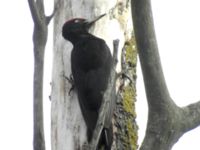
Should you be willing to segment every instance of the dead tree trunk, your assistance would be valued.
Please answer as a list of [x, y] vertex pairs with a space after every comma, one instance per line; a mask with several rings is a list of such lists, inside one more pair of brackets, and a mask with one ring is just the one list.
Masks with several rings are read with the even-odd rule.
[[43, 123], [43, 77], [44, 59], [45, 45], [46, 45], [48, 30], [48, 25], [53, 15], [49, 16], [50, 17], [45, 16], [43, 0], [35, 0], [37, 1], [32, 0], [28, 0], [28, 2], [33, 20], [34, 24], [33, 38], [34, 56], [34, 67], [33, 88], [33, 121], [34, 123], [33, 128], [34, 126], [33, 133], [34, 131], [33, 138], [33, 144], [34, 150], [45, 150], [44, 130]]
[[170, 150], [172, 147], [184, 133], [200, 125], [200, 102], [195, 103], [183, 108], [178, 107], [171, 98], [166, 85], [161, 65], [155, 34], [150, 0], [132, 0], [132, 14], [135, 34], [138, 51], [141, 64], [144, 81], [147, 98], [149, 110], [147, 127], [146, 134], [140, 149], [143, 150]]
[[[137, 145], [137, 129], [135, 121], [134, 103], [135, 97], [135, 62], [131, 58], [135, 56], [135, 49], [132, 48], [134, 42], [132, 39], [132, 27], [130, 18], [130, 3], [127, 1], [111, 0], [107, 1], [101, 0], [84, 0], [80, 1], [74, 0], [55, 0], [55, 3], [59, 1], [58, 11], [56, 12], [54, 20], [54, 48], [52, 90], [51, 101], [52, 99], [51, 118], [52, 116], [51, 128], [52, 150], [73, 150], [82, 149], [82, 145], [86, 142], [86, 127], [78, 103], [76, 92], [72, 91], [69, 96], [69, 91], [71, 86], [66, 77], [69, 77], [71, 73], [71, 69], [70, 60], [72, 45], [64, 39], [61, 34], [61, 28], [66, 20], [77, 17], [85, 18], [90, 20], [103, 13], [108, 13], [106, 17], [98, 22], [91, 32], [97, 36], [104, 39], [107, 43], [111, 50], [113, 50], [113, 40], [118, 39], [120, 40], [119, 47], [119, 54], [124, 47], [130, 50], [130, 55], [124, 57], [132, 70], [130, 79], [134, 77], [132, 84], [126, 89], [123, 89], [121, 93], [121, 99], [118, 99], [116, 112], [114, 116], [115, 136], [113, 147], [116, 149], [136, 149]], [[118, 57], [119, 62], [117, 68], [119, 73], [121, 69], [121, 56]]]

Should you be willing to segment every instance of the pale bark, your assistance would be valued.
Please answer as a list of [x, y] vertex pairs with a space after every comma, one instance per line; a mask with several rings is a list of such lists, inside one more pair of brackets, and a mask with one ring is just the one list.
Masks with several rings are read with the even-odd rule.
[[166, 85], [161, 65], [160, 60], [154, 28], [153, 19], [151, 8], [151, 4], [150, 0], [132, 0], [132, 14], [135, 34], [139, 56], [141, 64], [144, 81], [147, 98], [149, 110], [147, 127], [146, 134], [140, 149], [143, 150], [170, 150], [172, 147], [184, 133], [200, 125], [200, 102], [195, 103], [183, 108], [178, 107], [171, 98]]
[[[106, 17], [102, 18], [94, 27], [91, 32], [97, 36], [104, 39], [112, 51], [113, 49], [113, 40], [118, 39], [120, 40], [119, 48], [118, 67], [117, 67], [119, 71], [121, 62], [120, 54], [126, 40], [128, 40], [131, 38], [131, 34], [132, 28], [128, 28], [127, 22], [130, 23], [130, 6], [127, 1], [107, 0], [83, 0], [79, 1], [75, 0], [55, 0], [55, 3], [59, 1], [59, 8], [55, 15], [54, 26], [54, 48], [52, 89], [51, 102], [52, 100], [51, 115], [52, 119], [51, 126], [51, 138], [52, 150], [65, 150], [82, 149], [82, 145], [86, 142], [86, 128], [80, 109], [77, 98], [76, 92], [73, 90], [69, 96], [69, 91], [71, 86], [66, 77], [69, 77], [71, 73], [70, 57], [71, 55], [72, 45], [69, 41], [64, 40], [61, 34], [61, 30], [64, 22], [72, 18], [78, 17], [85, 18], [90, 20], [103, 13], [108, 13]], [[121, 139], [121, 147], [123, 150], [123, 139]], [[124, 127], [123, 131], [125, 132], [128, 130]], [[121, 114], [121, 118], [123, 118], [124, 114]], [[128, 126], [131, 128], [132, 125]]]

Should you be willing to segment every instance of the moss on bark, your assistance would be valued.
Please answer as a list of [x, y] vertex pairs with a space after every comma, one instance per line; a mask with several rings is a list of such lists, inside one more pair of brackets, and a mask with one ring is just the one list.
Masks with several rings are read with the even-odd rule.
[[[124, 60], [122, 57], [122, 67], [125, 72], [125, 78], [123, 74], [122, 77], [122, 87], [117, 101], [117, 105], [115, 115], [115, 122], [116, 130], [117, 130], [115, 134], [116, 138], [116, 149], [136, 150], [138, 146], [137, 145], [137, 138], [138, 140], [137, 132], [138, 128], [136, 122], [135, 102], [136, 100], [136, 89], [135, 85], [136, 77], [136, 69], [137, 55], [135, 43], [135, 39], [133, 38], [132, 38], [128, 41], [127, 41], [124, 47], [124, 51], [125, 55], [124, 56]], [[129, 79], [126, 78], [128, 77]]]

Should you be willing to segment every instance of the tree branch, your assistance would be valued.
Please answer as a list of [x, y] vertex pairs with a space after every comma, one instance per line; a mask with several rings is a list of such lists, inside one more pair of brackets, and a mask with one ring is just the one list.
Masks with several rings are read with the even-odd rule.
[[116, 69], [116, 65], [118, 60], [117, 59], [118, 50], [119, 40], [114, 40], [113, 43], [114, 50], [113, 55], [113, 66], [110, 75], [110, 77], [107, 88], [103, 96], [102, 104], [99, 110], [99, 114], [96, 126], [94, 131], [92, 140], [90, 145], [90, 149], [93, 150], [97, 149], [97, 148], [102, 130], [104, 126], [106, 118], [106, 115], [110, 108], [112, 95], [112, 91], [115, 90], [115, 86], [116, 78], [117, 75], [115, 69]]
[[183, 126], [183, 131], [186, 132], [191, 130], [195, 128], [200, 125], [200, 101], [199, 101], [195, 103], [194, 103], [182, 108], [183, 112], [184, 119], [182, 124]]
[[44, 4], [43, 0], [36, 0], [36, 5], [38, 9], [38, 11], [41, 13], [39, 14], [44, 14]]
[[59, 7], [59, 2], [61, 1], [57, 1], [54, 7], [52, 14], [48, 16], [46, 16], [46, 24], [48, 25], [54, 16], [57, 11]]
[[44, 4], [43, 0], [36, 0], [36, 2], [33, 0], [28, 0], [30, 11], [31, 9], [31, 14], [35, 25], [38, 26], [44, 27], [42, 26], [44, 25], [48, 25], [56, 12], [59, 6], [58, 3], [59, 3], [58, 1], [54, 7], [52, 14], [49, 16], [45, 16], [44, 5]]
[[39, 14], [38, 8], [34, 0], [28, 0], [28, 2], [31, 13], [34, 23], [35, 24], [39, 25], [41, 21], [40, 16], [40, 12]]
[[150, 0], [131, 0], [132, 10], [132, 14], [135, 34], [138, 51], [141, 64], [148, 104], [149, 110], [147, 127], [145, 137], [141, 146], [140, 150], [169, 150], [178, 140], [184, 133], [200, 125], [200, 102], [195, 103], [183, 108], [178, 107], [171, 98], [169, 94], [163, 73], [158, 50], [154, 28], [153, 19]]
[[44, 5], [43, 0], [36, 0], [36, 2], [33, 0], [28, 0], [29, 5], [34, 24], [33, 40], [34, 48], [34, 67], [33, 88], [33, 117], [34, 121], [33, 130], [33, 146], [34, 150], [45, 150], [45, 140], [44, 136], [43, 117], [43, 79], [44, 63], [44, 59], [45, 47], [47, 40], [47, 35], [48, 31], [45, 14], [44, 9]]
[[154, 28], [153, 18], [151, 9], [151, 5], [150, 0], [132, 0], [132, 8], [133, 6], [132, 12], [133, 20], [137, 46], [143, 74], [147, 98], [149, 102], [149, 107], [156, 107], [162, 103], [168, 103], [168, 99], [170, 98], [168, 90], [165, 81], [163, 73], [159, 55], [156, 38]]

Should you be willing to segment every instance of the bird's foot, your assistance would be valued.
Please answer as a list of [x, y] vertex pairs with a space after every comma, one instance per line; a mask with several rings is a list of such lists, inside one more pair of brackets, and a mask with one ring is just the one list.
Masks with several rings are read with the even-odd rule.
[[72, 85], [68, 93], [69, 96], [71, 93], [75, 88], [74, 80], [72, 75], [71, 73], [69, 77], [65, 76], [63, 77]]

